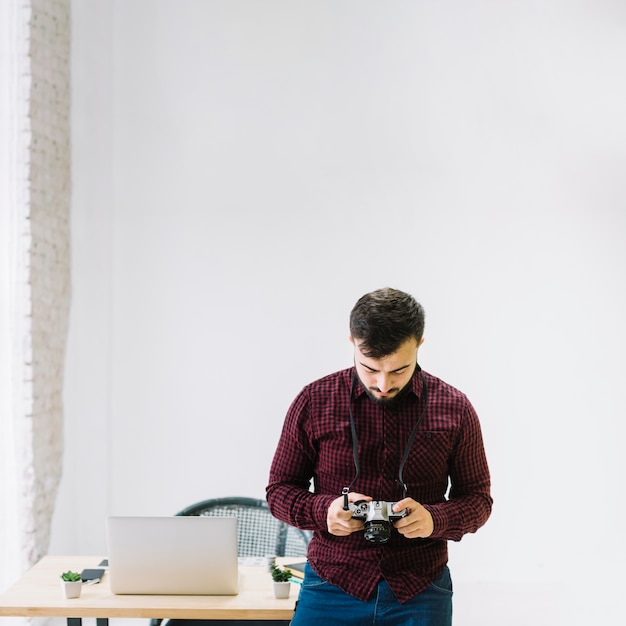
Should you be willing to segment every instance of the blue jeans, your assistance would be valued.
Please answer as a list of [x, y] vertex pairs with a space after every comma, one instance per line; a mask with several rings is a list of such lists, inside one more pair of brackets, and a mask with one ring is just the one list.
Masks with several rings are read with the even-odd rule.
[[386, 582], [381, 580], [371, 598], [365, 602], [357, 599], [320, 578], [307, 563], [305, 567], [305, 576], [301, 587], [296, 610], [291, 626], [331, 626], [335, 624], [345, 626], [353, 625], [392, 626], [452, 626], [452, 584], [448, 566], [443, 572], [427, 589], [402, 605], [398, 602]]

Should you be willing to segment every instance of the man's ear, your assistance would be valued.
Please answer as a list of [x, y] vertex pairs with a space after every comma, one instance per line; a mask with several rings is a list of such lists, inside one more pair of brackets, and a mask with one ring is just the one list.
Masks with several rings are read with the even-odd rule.
[[354, 346], [354, 340], [352, 336], [350, 334], [349, 339], [349, 340]]

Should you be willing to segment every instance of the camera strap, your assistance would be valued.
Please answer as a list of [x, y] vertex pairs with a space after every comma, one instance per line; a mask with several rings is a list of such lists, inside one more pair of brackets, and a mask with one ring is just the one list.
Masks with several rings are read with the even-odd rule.
[[[403, 474], [404, 467], [408, 459], [413, 443], [426, 412], [428, 401], [428, 387], [423, 373], [419, 365], [417, 365], [422, 383], [422, 389], [423, 405], [419, 416], [411, 433], [403, 454], [399, 469], [399, 482], [403, 490], [403, 498], [407, 497], [407, 486], [404, 481]], [[349, 414], [355, 471], [355, 475], [349, 486], [342, 489], [342, 494], [344, 498], [344, 511], [349, 509], [348, 493], [356, 481], [360, 473], [360, 467], [358, 453], [358, 442], [355, 422], [352, 410], [352, 399], [355, 381], [357, 375], [355, 370], [352, 377], [350, 389], [349, 404]]]
[[422, 409], [408, 440], [399, 469], [399, 482], [403, 489], [403, 498], [407, 497], [407, 486], [403, 478], [403, 471], [412, 447], [415, 438], [426, 412], [428, 400], [428, 389], [424, 375], [420, 367], [420, 375], [422, 383], [422, 388], [423, 404]]
[[344, 510], [349, 510], [348, 493], [356, 481], [360, 473], [360, 467], [358, 453], [358, 441], [355, 423], [352, 410], [352, 398], [354, 386], [354, 382], [356, 377], [356, 370], [353, 374], [351, 382], [349, 400], [349, 415], [351, 430], [351, 436], [353, 451], [353, 455], [355, 470], [355, 475], [349, 486], [342, 489], [342, 494], [344, 497]]

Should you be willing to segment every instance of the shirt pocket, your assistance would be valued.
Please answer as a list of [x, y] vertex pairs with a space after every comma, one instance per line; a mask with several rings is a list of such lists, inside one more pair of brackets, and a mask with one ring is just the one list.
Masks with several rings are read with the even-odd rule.
[[406, 482], [419, 486], [438, 484], [447, 484], [450, 458], [452, 449], [452, 433], [448, 432], [428, 431], [419, 431], [415, 438], [403, 473]]

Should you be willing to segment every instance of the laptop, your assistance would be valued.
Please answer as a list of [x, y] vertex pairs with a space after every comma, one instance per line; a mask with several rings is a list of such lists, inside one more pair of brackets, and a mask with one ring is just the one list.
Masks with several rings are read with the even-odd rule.
[[110, 587], [113, 594], [170, 595], [236, 595], [238, 591], [238, 562], [237, 517], [179, 516], [161, 517], [111, 516], [107, 520], [107, 539]]

